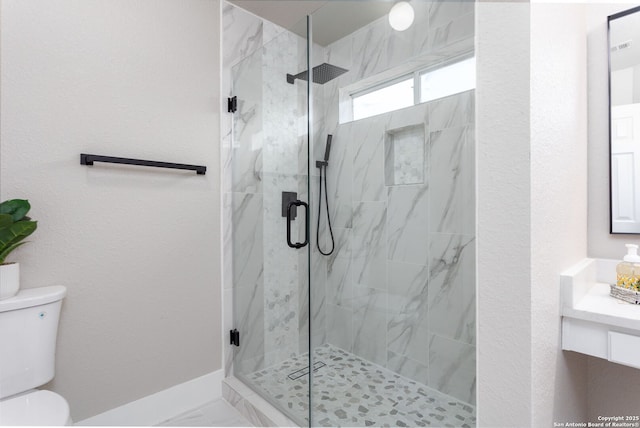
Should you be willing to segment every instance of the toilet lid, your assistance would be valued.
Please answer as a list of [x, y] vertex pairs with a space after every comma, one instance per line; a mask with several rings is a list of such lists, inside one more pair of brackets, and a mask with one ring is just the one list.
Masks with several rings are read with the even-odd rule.
[[35, 390], [31, 392], [12, 398], [8, 398], [0, 401], [0, 425], [5, 426], [47, 426], [61, 426], [66, 425], [69, 419], [69, 406], [65, 399], [59, 395], [50, 391], [44, 390]]

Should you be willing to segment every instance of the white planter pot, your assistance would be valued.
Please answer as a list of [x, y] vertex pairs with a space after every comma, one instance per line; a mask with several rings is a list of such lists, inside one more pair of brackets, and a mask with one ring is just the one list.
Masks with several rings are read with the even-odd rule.
[[14, 296], [18, 292], [20, 287], [19, 276], [19, 263], [12, 263], [0, 265], [0, 300], [6, 299]]

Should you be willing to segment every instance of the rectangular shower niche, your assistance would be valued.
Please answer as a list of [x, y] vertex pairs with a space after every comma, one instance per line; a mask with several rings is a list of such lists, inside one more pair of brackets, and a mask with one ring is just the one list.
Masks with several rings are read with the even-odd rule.
[[385, 137], [385, 182], [387, 186], [418, 184], [423, 184], [425, 180], [425, 168], [426, 158], [425, 149], [426, 145], [425, 138], [425, 124], [418, 124], [395, 129], [387, 131]]

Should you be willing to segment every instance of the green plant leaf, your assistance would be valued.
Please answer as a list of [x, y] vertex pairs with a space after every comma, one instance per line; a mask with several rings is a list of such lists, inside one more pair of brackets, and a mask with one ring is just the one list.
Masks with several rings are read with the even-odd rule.
[[4, 262], [7, 256], [14, 250], [25, 243], [23, 240], [34, 232], [37, 228], [37, 222], [33, 221], [26, 215], [30, 209], [30, 203], [26, 200], [16, 199], [0, 202], [0, 264]]
[[[33, 233], [37, 227], [37, 222], [31, 221], [21, 221], [0, 230], [0, 254], [4, 253], [11, 247]], [[8, 251], [5, 256], [8, 255]]]
[[30, 205], [28, 201], [29, 200], [15, 199], [12, 200], [8, 200], [0, 203], [0, 214], [7, 214], [11, 215], [14, 222], [21, 221], [30, 209]]
[[0, 214], [0, 229], [6, 228], [11, 226], [14, 222], [10, 214]]
[[10, 253], [18, 247], [28, 242], [29, 241], [21, 241], [23, 242], [18, 242], [8, 247], [2, 251], [0, 253], [0, 264], [3, 264], [6, 258], [9, 254]]

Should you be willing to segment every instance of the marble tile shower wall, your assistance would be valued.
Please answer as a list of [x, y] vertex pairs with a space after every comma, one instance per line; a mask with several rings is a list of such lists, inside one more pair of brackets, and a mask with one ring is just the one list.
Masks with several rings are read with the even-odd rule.
[[284, 226], [279, 204], [281, 190], [297, 191], [298, 185], [298, 95], [296, 89], [285, 88], [285, 74], [298, 66], [298, 38], [287, 31], [224, 2], [223, 9], [223, 92], [238, 98], [238, 111], [222, 120], [223, 145], [224, 235], [224, 299], [234, 305], [225, 305], [225, 331], [235, 328], [242, 332], [242, 347], [237, 348], [225, 345], [225, 369], [227, 375], [250, 372], [276, 363], [298, 352], [297, 328], [298, 312], [297, 255], [289, 252], [281, 237]]
[[[241, 348], [225, 345], [225, 374], [246, 374], [278, 363], [299, 353], [308, 351], [308, 325], [309, 321], [307, 261], [306, 250], [294, 251], [287, 246], [285, 239], [286, 223], [281, 214], [281, 191], [295, 191], [303, 201], [308, 199], [306, 138], [307, 128], [306, 87], [305, 83], [287, 84], [286, 73], [294, 74], [306, 68], [306, 41], [294, 34], [225, 2], [223, 6], [223, 93], [237, 97], [239, 110], [223, 119], [222, 128], [223, 141], [224, 237], [224, 300], [233, 304], [225, 304], [224, 331], [236, 328], [241, 332]], [[314, 331], [317, 341], [324, 342], [324, 331], [321, 327], [325, 269], [319, 257], [314, 257], [313, 271], [316, 275], [311, 315], [318, 321], [318, 328]], [[292, 239], [296, 240], [300, 232], [294, 228]], [[318, 58], [322, 58], [323, 50], [318, 50]], [[298, 227], [303, 221], [296, 221]]]
[[[384, 18], [327, 47], [325, 61], [351, 71], [322, 86], [325, 108], [319, 134], [334, 134], [328, 180], [332, 220], [337, 247], [335, 253], [326, 260], [326, 339], [330, 343], [471, 404], [475, 403], [475, 251], [474, 91], [470, 91], [440, 100], [353, 122], [339, 124], [339, 89], [420, 57], [436, 62], [473, 50], [474, 24], [474, 4], [470, 2], [416, 2], [416, 21], [410, 30], [400, 33], [392, 31]], [[318, 158], [324, 146], [320, 146], [315, 153]]]

